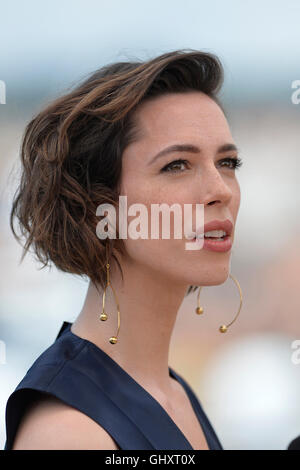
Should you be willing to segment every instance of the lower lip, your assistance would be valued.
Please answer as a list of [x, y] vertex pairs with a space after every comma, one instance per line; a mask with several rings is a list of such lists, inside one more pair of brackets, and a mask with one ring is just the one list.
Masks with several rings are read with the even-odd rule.
[[[230, 250], [232, 246], [231, 238], [228, 234], [222, 241], [218, 241], [207, 238], [204, 238], [204, 239], [203, 249], [210, 250], [208, 251], [222, 252], [226, 252]], [[197, 243], [196, 239], [194, 239], [193, 242]]]

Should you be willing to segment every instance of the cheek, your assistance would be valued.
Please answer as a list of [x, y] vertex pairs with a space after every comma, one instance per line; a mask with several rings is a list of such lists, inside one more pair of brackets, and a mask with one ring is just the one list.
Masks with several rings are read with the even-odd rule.
[[[134, 204], [141, 204], [145, 207], [145, 211], [148, 229], [146, 233], [147, 239], [134, 239], [128, 235], [124, 242], [127, 256], [136, 262], [149, 267], [154, 270], [163, 271], [167, 268], [170, 258], [168, 255], [172, 249], [174, 242], [176, 245], [182, 242], [179, 240], [174, 240], [162, 239], [161, 227], [162, 225], [162, 214], [159, 215], [159, 239], [151, 239], [151, 205], [165, 203], [170, 206], [175, 202], [182, 204], [186, 197], [183, 190], [180, 194], [177, 190], [175, 193], [161, 184], [149, 184], [149, 181], [142, 182], [137, 180], [135, 184], [127, 185], [128, 191], [123, 193], [127, 198], [127, 210]], [[142, 228], [137, 221], [140, 216], [139, 208], [135, 215], [127, 215], [127, 227], [131, 226], [135, 228], [136, 232], [140, 232]], [[171, 239], [174, 229], [174, 221], [171, 214], [170, 223], [170, 227]], [[126, 184], [122, 187], [126, 191]]]
[[234, 216], [236, 217], [240, 206], [241, 194], [240, 187], [238, 182], [236, 179], [236, 184], [233, 191], [232, 203], [234, 211]]

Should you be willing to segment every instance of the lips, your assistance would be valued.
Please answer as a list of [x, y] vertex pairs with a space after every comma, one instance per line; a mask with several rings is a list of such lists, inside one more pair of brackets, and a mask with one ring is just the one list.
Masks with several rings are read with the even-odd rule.
[[199, 237], [203, 237], [205, 232], [206, 232], [214, 230], [222, 230], [226, 232], [226, 236], [230, 236], [232, 232], [233, 228], [233, 226], [232, 222], [228, 219], [224, 220], [225, 221], [215, 219], [209, 222], [204, 225], [204, 233], [200, 228], [196, 230], [196, 236]]

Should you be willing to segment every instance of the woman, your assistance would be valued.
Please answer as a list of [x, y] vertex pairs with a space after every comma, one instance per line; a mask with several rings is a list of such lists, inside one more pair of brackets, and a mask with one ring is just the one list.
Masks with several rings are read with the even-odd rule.
[[[100, 69], [76, 89], [52, 103], [28, 124], [22, 144], [23, 173], [11, 214], [11, 227], [14, 232], [13, 219], [17, 216], [22, 233], [27, 238], [22, 259], [32, 244], [37, 256], [45, 265], [52, 261], [59, 270], [88, 277], [90, 282], [83, 308], [73, 324], [65, 322], [56, 340], [35, 362], [8, 401], [6, 412], [7, 434], [6, 449], [223, 449], [221, 444], [194, 392], [184, 379], [168, 366], [169, 345], [178, 310], [185, 296], [200, 286], [223, 284], [228, 277], [234, 229], [240, 202], [240, 190], [235, 171], [241, 163], [226, 119], [216, 96], [223, 81], [222, 65], [214, 55], [189, 49], [170, 52], [145, 62], [111, 64]], [[203, 204], [205, 222], [218, 221], [213, 226], [205, 225], [206, 232], [217, 229], [225, 232], [207, 234], [223, 238], [201, 242], [197, 251], [184, 249], [188, 236], [176, 239], [150, 238], [101, 238], [96, 230], [99, 219], [97, 207], [108, 202], [119, 211], [119, 195], [127, 197], [128, 207], [138, 202], [150, 211], [153, 204], [193, 204]], [[118, 310], [118, 329], [115, 335], [116, 314]], [[193, 223], [193, 236], [197, 228]]]

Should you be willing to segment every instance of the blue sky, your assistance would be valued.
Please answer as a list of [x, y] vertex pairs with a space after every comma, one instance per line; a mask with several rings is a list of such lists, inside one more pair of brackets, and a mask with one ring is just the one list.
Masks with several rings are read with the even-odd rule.
[[118, 60], [146, 59], [167, 51], [184, 48], [200, 49], [215, 53], [220, 57], [225, 68], [226, 80], [225, 84], [229, 92], [233, 91], [236, 98], [241, 94], [245, 97], [272, 97], [285, 99], [285, 93], [290, 94], [290, 82], [300, 77], [299, 47], [300, 43], [300, 2], [296, 0], [251, 0], [210, 0], [210, 2], [198, 0], [153, 0], [149, 1], [121, 0], [55, 0], [42, 2], [34, 0], [1, 2], [0, 55], [0, 79], [6, 80], [8, 91], [10, 86], [25, 93], [45, 87], [53, 92], [74, 83], [86, 74], [106, 63]]

